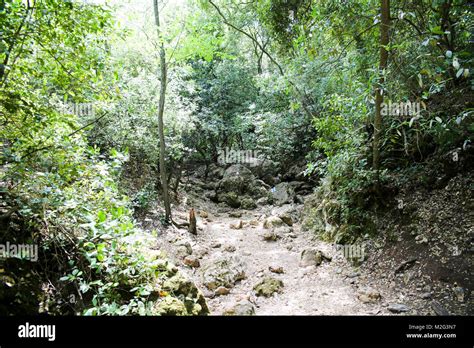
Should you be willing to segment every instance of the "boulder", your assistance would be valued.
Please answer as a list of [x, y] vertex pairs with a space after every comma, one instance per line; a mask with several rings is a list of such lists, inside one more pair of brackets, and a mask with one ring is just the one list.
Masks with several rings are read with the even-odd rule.
[[210, 164], [208, 168], [208, 177], [216, 179], [222, 179], [224, 175], [225, 171], [225, 169], [221, 166], [218, 165], [214, 163], [212, 164]]
[[[194, 283], [189, 280], [179, 273], [178, 273], [164, 281], [162, 285], [162, 289], [172, 294], [177, 297], [185, 299], [182, 301], [186, 309], [188, 315], [204, 315], [209, 314], [209, 310], [206, 302], [202, 292], [198, 290]], [[171, 307], [177, 308], [176, 301], [173, 301], [174, 305]]]
[[217, 200], [218, 202], [222, 202], [233, 208], [239, 208], [241, 205], [241, 201], [238, 194], [234, 192], [223, 192], [225, 193], [221, 193], [217, 194]]
[[281, 239], [281, 235], [276, 233], [272, 231], [262, 234], [264, 235], [262, 236], [264, 241], [278, 241], [276, 240]]
[[257, 284], [253, 288], [256, 293], [257, 296], [261, 296], [268, 297], [272, 296], [274, 293], [278, 293], [282, 292], [282, 289], [284, 285], [282, 281], [278, 279], [271, 277], [266, 277]]
[[283, 182], [271, 188], [271, 192], [274, 204], [280, 206], [286, 203], [291, 203], [294, 201], [295, 195], [295, 191], [293, 187], [287, 182]]
[[300, 163], [293, 164], [286, 172], [283, 176], [283, 180], [289, 181], [293, 180], [302, 181], [306, 180], [305, 174], [306, 166], [305, 162], [298, 162]]
[[[279, 171], [279, 165], [278, 163], [268, 159], [261, 159], [256, 162], [250, 169], [255, 176], [260, 179], [262, 179], [266, 182], [264, 178], [271, 177], [276, 177]], [[267, 183], [270, 184], [271, 186], [271, 183]]]
[[291, 216], [292, 215], [286, 214], [280, 214], [278, 217], [286, 224], [289, 226], [292, 226], [293, 224], [293, 220]]
[[255, 178], [251, 171], [246, 167], [240, 164], [234, 164], [227, 168], [224, 173], [223, 178], [219, 181], [217, 189], [221, 192], [230, 192], [243, 193], [247, 191], [255, 182]]
[[252, 172], [246, 167], [240, 164], [234, 164], [226, 169], [221, 180], [217, 183], [213, 200], [219, 203], [223, 202], [229, 206], [234, 208], [253, 209], [257, 207], [255, 200], [263, 197], [268, 199], [270, 195], [268, 191], [269, 186], [260, 180], [257, 180]]
[[300, 262], [300, 266], [302, 267], [315, 266], [319, 266], [322, 262], [323, 257], [321, 252], [317, 249], [311, 248], [312, 249], [307, 249], [302, 251]]
[[232, 288], [235, 284], [237, 282], [245, 278], [246, 276], [243, 263], [239, 259], [234, 256], [221, 259], [215, 262], [211, 265], [206, 267], [203, 272], [203, 282], [206, 287], [210, 290], [214, 290], [221, 286], [228, 288]]
[[241, 205], [240, 205], [242, 209], [251, 210], [257, 208], [257, 204], [255, 202], [252, 198], [247, 196], [248, 197], [243, 197], [241, 200]]
[[154, 306], [154, 311], [157, 315], [170, 316], [183, 316], [188, 314], [185, 304], [177, 298], [170, 296], [168, 296], [157, 302]]

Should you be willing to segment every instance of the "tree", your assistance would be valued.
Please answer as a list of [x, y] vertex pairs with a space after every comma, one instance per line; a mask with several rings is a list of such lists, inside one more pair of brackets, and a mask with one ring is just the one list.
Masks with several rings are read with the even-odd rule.
[[375, 92], [376, 94], [375, 109], [374, 126], [373, 149], [373, 169], [378, 170], [380, 166], [380, 137], [382, 126], [382, 116], [381, 112], [383, 100], [383, 85], [385, 81], [384, 74], [388, 61], [388, 55], [387, 46], [389, 43], [390, 11], [390, 0], [381, 0], [380, 4], [381, 8], [380, 38], [380, 51], [379, 74], [379, 81]]
[[155, 22], [157, 30], [158, 38], [160, 42], [159, 48], [161, 76], [160, 81], [160, 94], [158, 112], [158, 121], [160, 145], [159, 163], [161, 184], [163, 192], [163, 199], [165, 207], [165, 221], [171, 221], [171, 212], [168, 188], [168, 181], [166, 171], [165, 159], [166, 153], [164, 134], [164, 126], [163, 117], [165, 102], [165, 98], [167, 82], [167, 70], [164, 44], [160, 37], [161, 35], [159, 13], [158, 0], [153, 0], [154, 8]]

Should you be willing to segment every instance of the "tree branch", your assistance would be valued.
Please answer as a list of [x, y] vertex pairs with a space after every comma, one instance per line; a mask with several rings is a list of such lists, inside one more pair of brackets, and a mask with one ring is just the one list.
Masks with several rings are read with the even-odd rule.
[[283, 69], [279, 63], [274, 59], [266, 49], [266, 48], [261, 45], [256, 38], [255, 38], [244, 30], [240, 28], [237, 27], [228, 21], [226, 17], [219, 8], [212, 0], [209, 0], [209, 2], [216, 10], [220, 16], [223, 20], [223, 22], [227, 25], [251, 39], [259, 48], [268, 57], [272, 63], [276, 65], [281, 75], [283, 76], [285, 75]]

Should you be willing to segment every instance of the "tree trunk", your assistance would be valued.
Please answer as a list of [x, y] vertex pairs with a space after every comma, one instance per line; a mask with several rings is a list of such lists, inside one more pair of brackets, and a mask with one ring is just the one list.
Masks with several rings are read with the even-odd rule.
[[196, 220], [194, 208], [191, 208], [189, 214], [189, 222], [188, 231], [192, 234], [197, 235], [197, 222]]
[[158, 40], [160, 40], [160, 67], [161, 71], [160, 90], [158, 113], [159, 141], [160, 139], [159, 169], [160, 171], [161, 185], [163, 193], [163, 199], [165, 207], [165, 221], [171, 221], [171, 212], [168, 188], [168, 184], [165, 160], [166, 152], [164, 134], [164, 126], [163, 117], [165, 102], [165, 98], [167, 83], [167, 71], [165, 55], [164, 45], [161, 39], [158, 0], [153, 0], [154, 7], [155, 23], [157, 28]]
[[373, 168], [378, 171], [380, 166], [380, 136], [382, 129], [382, 117], [381, 113], [382, 105], [384, 99], [383, 94], [383, 85], [385, 81], [383, 71], [387, 68], [388, 58], [388, 52], [385, 47], [389, 44], [390, 9], [390, 0], [381, 0], [381, 13], [380, 36], [380, 54], [379, 73], [380, 75], [378, 85], [376, 89], [375, 111], [374, 124], [373, 153]]

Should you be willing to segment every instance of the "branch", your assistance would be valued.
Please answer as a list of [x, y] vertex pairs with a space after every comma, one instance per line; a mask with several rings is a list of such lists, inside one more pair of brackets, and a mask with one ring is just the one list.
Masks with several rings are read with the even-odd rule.
[[[79, 128], [67, 135], [67, 137], [70, 137], [74, 135], [88, 127], [97, 122], [108, 114], [105, 112], [97, 118], [85, 125]], [[40, 151], [42, 151], [53, 147], [55, 145], [53, 144], [51, 145], [45, 146], [40, 148], [34, 149], [25, 154], [22, 158], [26, 158]]]
[[258, 41], [248, 33], [242, 29], [241, 29], [230, 23], [220, 9], [214, 4], [212, 0], [209, 0], [209, 3], [215, 8], [218, 13], [222, 18], [224, 23], [232, 28], [237, 31], [243, 34], [249, 38], [258, 46], [261, 51], [265, 53], [265, 55], [269, 58], [271, 62], [277, 66], [280, 73], [283, 77], [285, 75], [283, 70], [281, 66]]

